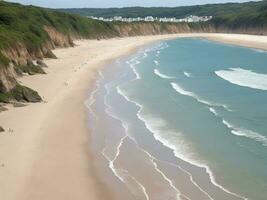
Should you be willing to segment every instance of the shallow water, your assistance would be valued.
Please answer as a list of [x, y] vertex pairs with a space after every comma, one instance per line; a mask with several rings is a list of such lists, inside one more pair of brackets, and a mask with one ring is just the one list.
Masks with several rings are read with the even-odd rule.
[[199, 39], [179, 39], [158, 43], [142, 49], [134, 55], [118, 60], [99, 74], [100, 78], [87, 103], [90, 113], [89, 122], [92, 129], [93, 149], [97, 158], [96, 166], [102, 179], [115, 192], [115, 199], [198, 199], [251, 199], [264, 200], [267, 196], [267, 97], [266, 85], [267, 64], [267, 53], [263, 51], [226, 45]]

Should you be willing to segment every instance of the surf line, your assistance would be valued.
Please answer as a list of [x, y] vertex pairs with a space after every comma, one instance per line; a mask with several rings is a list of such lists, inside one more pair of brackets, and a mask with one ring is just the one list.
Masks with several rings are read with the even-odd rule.
[[212, 113], [221, 120], [224, 125], [230, 130], [231, 134], [235, 135], [236, 136], [248, 138], [254, 140], [256, 142], [262, 143], [260, 144], [263, 146], [267, 146], [267, 138], [259, 133], [256, 132], [242, 127], [238, 127], [232, 124], [225, 120], [222, 116], [218, 114], [214, 108], [210, 107], [209, 109], [211, 113]]
[[[180, 200], [180, 197], [184, 197], [186, 199], [190, 200], [190, 198], [180, 192], [180, 190], [176, 187], [175, 186], [172, 180], [167, 177], [158, 167], [156, 162], [154, 161], [159, 159], [157, 159], [141, 147], [138, 144], [136, 140], [132, 137], [128, 135], [129, 138], [135, 143], [136, 147], [144, 153], [149, 157], [151, 162], [154, 166], [155, 169], [169, 185], [176, 193], [176, 199], [179, 200]], [[117, 88], [117, 93], [119, 94], [129, 102], [131, 102], [125, 95], [124, 96], [117, 85], [116, 90]], [[125, 127], [128, 126], [124, 124], [124, 123], [121, 119], [117, 118], [123, 125]], [[137, 112], [140, 112], [140, 108], [139, 111]]]
[[230, 112], [232, 112], [232, 111], [227, 105], [215, 103], [207, 101], [202, 99], [194, 93], [186, 90], [182, 88], [179, 84], [172, 82], [171, 81], [171, 85], [174, 90], [178, 93], [185, 96], [188, 96], [194, 99], [200, 103], [204, 104], [211, 107], [222, 107], [226, 110]]
[[101, 71], [98, 71], [99, 77], [96, 82], [96, 84], [95, 88], [91, 93], [88, 99], [84, 102], [85, 106], [89, 109], [89, 111], [96, 120], [98, 120], [98, 118], [95, 112], [93, 111], [92, 106], [95, 102], [96, 101], [95, 96], [100, 87], [100, 83], [104, 78], [104, 77]]
[[[223, 191], [238, 198], [242, 199], [247, 200], [247, 198], [243, 196], [237, 194], [233, 192], [232, 192], [220, 185], [216, 182], [212, 172], [208, 166], [190, 162], [186, 160], [182, 159], [182, 160], [183, 160], [199, 167], [201, 167], [205, 168], [207, 173], [209, 176], [211, 183]], [[140, 108], [142, 108], [142, 106], [135, 102], [131, 100], [127, 97], [120, 91], [118, 85], [117, 88], [117, 92], [121, 95], [128, 101], [133, 103]], [[179, 156], [175, 155], [176, 156], [180, 159], [181, 159]], [[139, 108], [139, 112], [140, 114], [140, 110]], [[152, 132], [153, 134], [154, 136], [154, 132]], [[225, 106], [220, 105], [223, 107]], [[169, 146], [166, 147], [170, 148]], [[217, 104], [216, 106], [218, 106]], [[159, 141], [161, 141], [160, 139]], [[163, 145], [165, 145], [164, 143]]]
[[[106, 150], [107, 142], [105, 142], [105, 147], [103, 148], [101, 153], [105, 159], [109, 162], [109, 167], [115, 176], [131, 190], [130, 186], [127, 183], [124, 179], [124, 177], [119, 173], [120, 171], [123, 172], [134, 181], [141, 190], [146, 200], [150, 200], [150, 199], [145, 187], [134, 177], [126, 170], [124, 169], [116, 169], [114, 165], [115, 161], [116, 161], [120, 154], [121, 148], [126, 138], [127, 139], [129, 137], [126, 133], [127, 130], [125, 126], [122, 127], [125, 129], [125, 135], [121, 138], [119, 143], [117, 147], [116, 148], [116, 153], [113, 159], [109, 158], [110, 157], [106, 154]], [[106, 93], [104, 97], [104, 103], [106, 106], [105, 112], [114, 119], [118, 120], [121, 122], [116, 116], [112, 114], [109, 110], [113, 109], [112, 108], [107, 102], [107, 98], [110, 93], [110, 91], [107, 86], [107, 83], [104, 87], [106, 91]]]
[[[208, 166], [199, 164], [194, 162], [191, 162], [186, 159], [187, 160], [181, 159], [183, 160], [186, 162], [188, 162], [196, 166], [205, 168], [206, 171], [209, 176], [211, 183], [223, 191], [238, 198], [245, 200], [248, 200], [248, 198], [230, 191], [222, 186], [216, 182], [215, 177], [214, 177], [212, 172]], [[182, 89], [182, 94], [188, 96], [190, 96], [194, 98], [199, 102], [209, 106], [223, 107], [225, 109], [230, 112], [232, 112], [233, 111], [226, 106], [227, 105], [219, 104], [214, 104], [203, 100], [198, 98], [195, 94], [184, 90], [176, 83], [171, 83], [171, 86], [179, 93], [180, 93], [179, 89]], [[137, 103], [129, 99], [129, 98], [122, 94], [119, 95], [121, 95], [128, 101], [133, 103], [137, 106], [141, 108]], [[139, 76], [138, 76], [139, 74], [137, 72], [136, 79], [130, 80], [132, 81], [137, 80]], [[175, 149], [172, 148], [167, 145], [167, 147], [171, 149], [175, 152]], [[155, 137], [155, 135], [152, 131], [153, 137], [157, 140]], [[178, 157], [180, 160], [181, 158], [177, 155], [174, 156]], [[136, 75], [136, 73], [135, 72], [132, 67], [131, 68]], [[166, 146], [166, 145], [159, 140], [162, 144]], [[178, 86], [178, 92], [176, 86]], [[168, 44], [166, 44], [167, 46], [168, 48]], [[117, 86], [117, 90], [118, 92], [118, 88]], [[140, 110], [139, 111], [140, 113]]]
[[[104, 98], [105, 98], [105, 105], [107, 106], [106, 111], [106, 113], [116, 120], [120, 121], [121, 124], [125, 131], [125, 135], [120, 141], [119, 145], [118, 145], [116, 150], [116, 154], [113, 159], [111, 159], [107, 156], [105, 152], [105, 148], [102, 152], [102, 155], [110, 162], [109, 166], [110, 168], [113, 172], [115, 176], [119, 178], [119, 180], [120, 180], [127, 185], [123, 178], [118, 172], [119, 171], [126, 171], [123, 169], [117, 169], [114, 167], [114, 163], [118, 157], [120, 153], [121, 146], [122, 146], [126, 138], [128, 138], [134, 142], [136, 146], [136, 148], [140, 150], [148, 156], [156, 171], [157, 172], [162, 176], [163, 180], [167, 182], [170, 187], [176, 192], [176, 196], [177, 200], [180, 200], [180, 196], [186, 198], [184, 199], [190, 200], [190, 198], [183, 194], [176, 188], [171, 180], [158, 168], [156, 163], [154, 162], [155, 158], [142, 148], [140, 147], [135, 139], [128, 134], [129, 130], [128, 129], [128, 124], [124, 122], [118, 117], [111, 112], [109, 111], [113, 108], [107, 103], [107, 98], [110, 92], [106, 86], [105, 87], [105, 88], [107, 92]], [[147, 200], [149, 200], [149, 197], [144, 186], [135, 178], [131, 176], [128, 171], [129, 176], [130, 176], [135, 179], [135, 182], [141, 187], [144, 194]]]

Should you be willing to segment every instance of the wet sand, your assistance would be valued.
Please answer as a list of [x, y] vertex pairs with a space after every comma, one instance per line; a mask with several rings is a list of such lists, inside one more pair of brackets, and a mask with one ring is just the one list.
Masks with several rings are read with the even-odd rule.
[[93, 124], [91, 131], [93, 139], [92, 143], [94, 153], [98, 159], [96, 163], [98, 167], [97, 171], [105, 182], [116, 194], [116, 199], [121, 200], [125, 199], [126, 194], [128, 199], [160, 200], [163, 199], [188, 199], [195, 200], [218, 199], [241, 200], [241, 197], [215, 185], [206, 168], [198, 166], [182, 159], [178, 156], [174, 154], [173, 150], [155, 135], [140, 118], [138, 106], [128, 101], [125, 96], [116, 91], [117, 86], [123, 85], [123, 84], [136, 79], [136, 76], [127, 64], [132, 59], [126, 58], [127, 61], [121, 61], [115, 62], [102, 72], [104, 78], [100, 78], [100, 80], [93, 96], [95, 100], [90, 109], [91, 116], [89, 121]]

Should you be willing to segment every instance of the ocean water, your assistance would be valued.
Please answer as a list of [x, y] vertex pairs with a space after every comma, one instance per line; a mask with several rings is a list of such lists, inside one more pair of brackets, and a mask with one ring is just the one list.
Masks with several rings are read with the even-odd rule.
[[92, 132], [93, 150], [97, 156], [96, 167], [101, 178], [115, 194], [115, 199], [143, 199], [147, 200], [186, 199], [196, 200], [207, 199], [229, 200], [234, 199], [267, 200], [267, 52], [259, 50], [227, 45], [201, 39], [187, 38], [161, 42], [142, 48], [135, 54], [118, 60], [109, 67], [99, 73], [100, 78], [86, 103], [90, 112], [89, 121]]

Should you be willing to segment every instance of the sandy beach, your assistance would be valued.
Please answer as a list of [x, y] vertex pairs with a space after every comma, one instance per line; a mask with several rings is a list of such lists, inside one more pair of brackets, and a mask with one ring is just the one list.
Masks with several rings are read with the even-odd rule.
[[8, 200], [29, 200], [33, 199], [46, 200], [100, 199], [112, 199], [112, 193], [97, 177], [93, 167], [94, 157], [90, 152], [90, 135], [88, 128], [87, 112], [84, 103], [89, 94], [89, 90], [94, 84], [99, 70], [112, 60], [130, 53], [142, 46], [156, 41], [178, 37], [199, 37], [226, 43], [267, 50], [267, 36], [236, 35], [230, 34], [180, 34], [176, 35], [147, 36], [127, 38], [118, 38], [107, 40], [85, 40], [75, 41], [75, 48], [57, 49], [53, 51], [58, 58], [54, 60], [49, 59], [45, 61], [48, 66], [46, 70], [47, 74], [43, 75], [25, 76], [18, 79], [20, 83], [36, 90], [43, 98], [43, 102], [15, 108], [7, 105], [8, 111], [0, 112], [0, 125], [4, 127], [6, 132], [0, 134], [0, 189], [1, 199]]

